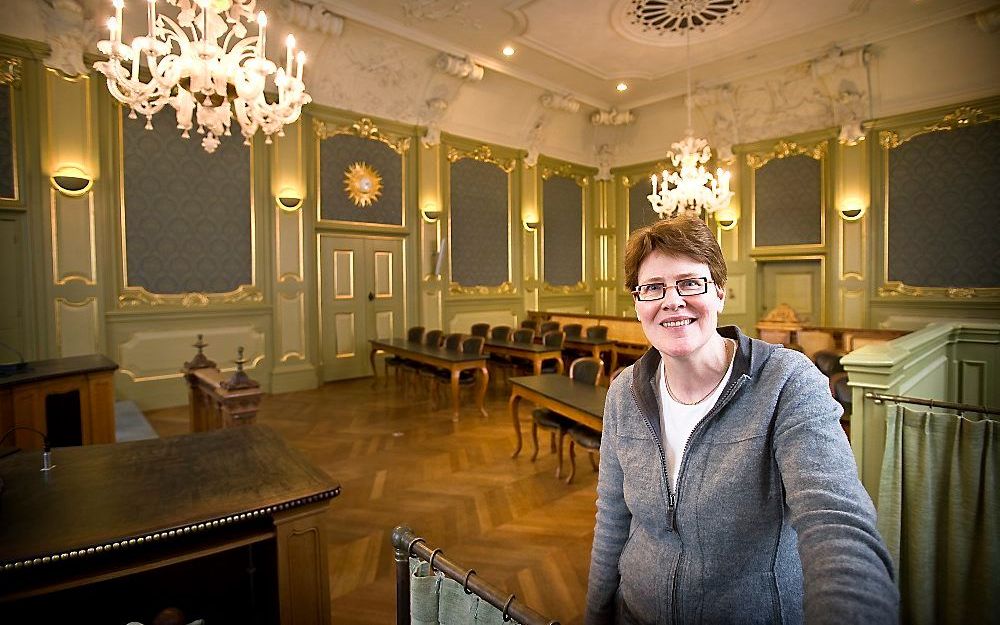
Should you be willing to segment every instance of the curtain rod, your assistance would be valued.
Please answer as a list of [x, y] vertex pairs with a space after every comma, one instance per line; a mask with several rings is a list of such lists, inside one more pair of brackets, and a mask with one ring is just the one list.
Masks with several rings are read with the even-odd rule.
[[940, 408], [951, 409], [963, 412], [974, 412], [982, 414], [1000, 415], [1000, 409], [994, 409], [984, 406], [926, 399], [876, 393], [870, 392], [866, 392], [863, 396], [867, 399], [871, 399], [877, 403], [884, 401], [891, 401], [899, 403], [907, 403], [928, 406], [934, 408]]

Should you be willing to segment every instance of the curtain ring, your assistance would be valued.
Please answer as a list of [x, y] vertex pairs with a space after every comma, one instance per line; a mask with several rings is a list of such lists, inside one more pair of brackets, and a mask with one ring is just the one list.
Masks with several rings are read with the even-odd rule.
[[515, 598], [515, 594], [512, 593], [506, 602], [503, 608], [502, 613], [502, 618], [504, 622], [508, 622], [512, 620], [508, 612], [509, 607], [512, 602]]
[[471, 575], [476, 574], [475, 569], [469, 569], [464, 578], [463, 585], [463, 589], [466, 594], [474, 594], [468, 588], [468, 582]]
[[433, 573], [434, 571], [434, 559], [437, 554], [442, 552], [442, 549], [438, 548], [433, 550], [429, 558], [429, 562], [430, 572]]
[[412, 555], [412, 549], [415, 544], [419, 542], [424, 542], [424, 538], [418, 537], [412, 540], [408, 543], [407, 550], [407, 556]]

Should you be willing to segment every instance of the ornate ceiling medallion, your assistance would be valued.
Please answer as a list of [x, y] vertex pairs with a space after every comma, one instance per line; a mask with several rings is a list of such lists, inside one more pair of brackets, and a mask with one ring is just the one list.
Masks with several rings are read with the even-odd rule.
[[381, 196], [382, 179], [379, 173], [372, 167], [366, 163], [356, 162], [346, 169], [344, 180], [345, 191], [355, 205], [363, 208], [373, 204]]
[[739, 14], [750, 0], [632, 0], [629, 13], [632, 23], [646, 30], [679, 33], [684, 33], [689, 30], [703, 30], [710, 27], [723, 24], [729, 17]]

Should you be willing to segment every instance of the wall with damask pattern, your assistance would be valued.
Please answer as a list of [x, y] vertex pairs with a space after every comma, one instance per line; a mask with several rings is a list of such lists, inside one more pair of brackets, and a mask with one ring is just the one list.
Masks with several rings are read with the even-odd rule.
[[181, 140], [171, 111], [154, 116], [152, 129], [144, 129], [145, 120], [122, 119], [125, 242], [127, 286], [142, 287], [153, 294], [208, 293], [225, 293], [253, 283], [251, 152], [239, 134], [222, 138], [222, 144], [214, 154], [206, 153], [197, 139]]
[[793, 155], [771, 160], [755, 171], [754, 188], [754, 227], [755, 245], [759, 247], [768, 246], [820, 244], [822, 240], [822, 181], [821, 162], [806, 155]]
[[583, 210], [583, 190], [573, 178], [554, 176], [542, 182], [543, 200], [543, 215], [545, 226], [543, 234], [544, 282], [554, 286], [570, 286], [583, 281], [583, 220], [585, 216]]
[[[402, 156], [380, 141], [346, 134], [339, 134], [320, 140], [320, 206], [322, 219], [352, 222], [399, 225], [403, 225], [403, 191]], [[368, 164], [380, 176], [382, 187], [380, 196], [370, 204], [361, 206], [352, 201], [345, 189], [345, 179], [348, 169], [354, 163]]]
[[450, 244], [452, 281], [462, 286], [498, 286], [510, 279], [509, 264], [509, 175], [497, 165], [463, 157], [450, 165]]
[[11, 89], [9, 85], [0, 85], [0, 198], [13, 198], [15, 194], [15, 171], [13, 137], [13, 127]]

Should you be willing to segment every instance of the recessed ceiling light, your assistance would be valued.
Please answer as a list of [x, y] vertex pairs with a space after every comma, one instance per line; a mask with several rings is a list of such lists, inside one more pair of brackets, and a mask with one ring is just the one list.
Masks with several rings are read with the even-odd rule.
[[508, 45], [508, 46], [503, 47], [501, 52], [505, 56], [509, 57], [514, 55], [516, 51], [514, 47]]
[[616, 90], [620, 92], [624, 92], [628, 89], [628, 85], [624, 82], [619, 82], [616, 86]]

